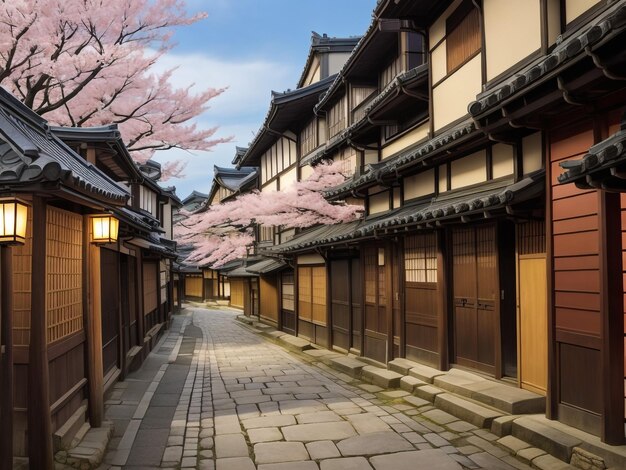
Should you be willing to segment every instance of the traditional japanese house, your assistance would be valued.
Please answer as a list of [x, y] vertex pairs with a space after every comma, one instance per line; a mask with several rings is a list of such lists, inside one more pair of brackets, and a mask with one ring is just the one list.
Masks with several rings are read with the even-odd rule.
[[[182, 245], [177, 248], [180, 259], [174, 270], [177, 278], [179, 297], [181, 301], [186, 299], [198, 301], [202, 301], [204, 293], [202, 288], [204, 284], [202, 270], [195, 264], [186, 263], [185, 259], [192, 253], [193, 247], [189, 245]], [[194, 190], [189, 196], [182, 200], [182, 209], [187, 212], [194, 212], [207, 204], [208, 195]], [[179, 211], [174, 213], [174, 224], [183, 223], [186, 217]]]
[[[0, 162], [3, 198], [17, 196], [28, 204], [28, 220], [23, 245], [13, 248], [11, 259], [7, 259], [7, 251], [3, 250], [3, 263], [9, 274], [3, 274], [3, 360], [1, 388], [3, 439], [1, 453], [4, 460], [12, 455], [29, 457], [31, 468], [52, 469], [53, 449], [66, 448], [88, 413], [92, 425], [99, 427], [103, 412], [103, 385], [100, 254], [101, 249], [93, 229], [96, 214], [110, 222], [110, 210], [124, 208], [130, 196], [128, 189], [115, 180], [139, 174], [124, 158], [101, 154], [103, 161], [113, 158], [106, 172], [100, 168], [95, 152], [87, 145], [88, 157], [84, 158], [63, 142], [54, 128], [0, 88], [0, 134], [2, 156]], [[113, 230], [105, 235], [115, 238]]]
[[[335, 80], [335, 74], [343, 64], [359, 38], [331, 38], [313, 33], [311, 49], [297, 89], [280, 93], [272, 92], [272, 101], [264, 123], [245, 153], [236, 160], [237, 167], [244, 165], [259, 167], [260, 191], [282, 191], [295, 182], [308, 176], [302, 173], [301, 159], [318, 149], [326, 139], [324, 120], [314, 115], [313, 110], [320, 97]], [[327, 345], [326, 290], [326, 270], [318, 255], [298, 259], [298, 273], [281, 261], [274, 259], [267, 259], [255, 264], [248, 272], [258, 275], [259, 313], [261, 319], [287, 332], [307, 337], [323, 345]], [[274, 245], [284, 243], [294, 236], [295, 229], [286, 230], [281, 227], [259, 226], [256, 249], [260, 253]], [[296, 304], [296, 284], [301, 291], [302, 304], [299, 309]], [[295, 283], [299, 272], [303, 276], [301, 283]], [[296, 309], [300, 312], [296, 319]]]
[[[501, 140], [511, 134], [511, 129], [533, 131], [545, 155], [546, 185], [547, 331], [540, 334], [547, 339], [547, 416], [600, 436], [609, 444], [624, 443], [624, 390], [623, 285], [615, 273], [621, 273], [622, 238], [620, 232], [621, 203], [619, 195], [608, 191], [617, 189], [619, 166], [607, 162], [619, 155], [619, 135], [606, 139], [620, 128], [620, 118], [626, 107], [624, 82], [625, 60], [624, 48], [626, 9], [624, 2], [577, 1], [567, 0], [563, 2], [544, 2], [536, 7], [533, 18], [524, 20], [535, 28], [532, 36], [520, 23], [521, 11], [501, 9], [498, 2], [483, 5], [486, 31], [491, 23], [500, 25], [498, 37], [486, 36], [487, 48], [496, 51], [494, 60], [487, 59], [486, 68], [491, 80], [469, 107], [473, 119], [484, 132]], [[520, 309], [536, 300], [528, 296], [532, 293], [520, 272]], [[525, 375], [525, 348], [534, 347], [522, 338], [520, 358], [522, 382]], [[562, 181], [576, 181], [578, 187], [558, 184], [560, 162], [568, 169]], [[520, 328], [536, 328], [522, 310], [519, 315]], [[527, 271], [526, 282], [535, 283], [540, 271], [537, 265], [536, 276]], [[567, 164], [562, 162], [583, 157], [582, 162]], [[525, 46], [516, 38], [524, 37]]]

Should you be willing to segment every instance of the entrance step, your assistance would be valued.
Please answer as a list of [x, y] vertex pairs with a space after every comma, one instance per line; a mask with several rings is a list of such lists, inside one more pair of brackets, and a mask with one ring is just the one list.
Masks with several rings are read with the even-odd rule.
[[413, 368], [420, 365], [412, 361], [402, 358], [396, 358], [389, 362], [388, 362], [387, 366], [389, 370], [396, 372], [405, 376], [409, 375], [409, 371]]
[[330, 359], [330, 366], [354, 378], [359, 378], [361, 374], [364, 367], [371, 367], [373, 366], [368, 366], [363, 362], [357, 359], [351, 357], [345, 356], [338, 356]]
[[77, 436], [81, 438], [80, 433], [86, 423], [86, 419], [87, 405], [85, 401], [70, 417], [53, 435], [53, 446], [55, 451], [62, 450], [66, 450], [72, 447]]
[[313, 348], [309, 341], [304, 340], [304, 339], [287, 334], [284, 334], [278, 338], [278, 342], [291, 349], [293, 349], [301, 352]]
[[502, 411], [508, 414], [533, 414], [545, 412], [545, 397], [532, 392], [490, 380], [474, 374], [456, 369], [451, 369], [447, 374], [435, 377], [434, 382], [436, 386], [451, 392], [471, 399]]
[[364, 380], [384, 388], [399, 388], [402, 375], [392, 371], [373, 366], [363, 366], [361, 374], [361, 378]]
[[531, 417], [521, 417], [513, 421], [512, 428], [512, 435], [532, 445], [541, 449], [565, 462], [569, 462], [573, 452], [574, 448], [581, 445], [582, 441], [570, 435], [560, 431]]
[[472, 401], [447, 393], [436, 394], [434, 402], [436, 407], [453, 415], [478, 427], [485, 428], [490, 428], [492, 421], [504, 414], [500, 411], [485, 407]]
[[446, 374], [446, 372], [427, 366], [415, 363], [413, 367], [408, 372], [409, 375], [424, 381], [432, 384], [435, 378]]
[[54, 457], [56, 462], [71, 468], [90, 469], [97, 469], [103, 460], [105, 450], [112, 435], [113, 427], [113, 422], [103, 422], [102, 427], [89, 429], [77, 446], [68, 450], [62, 450], [56, 453]]

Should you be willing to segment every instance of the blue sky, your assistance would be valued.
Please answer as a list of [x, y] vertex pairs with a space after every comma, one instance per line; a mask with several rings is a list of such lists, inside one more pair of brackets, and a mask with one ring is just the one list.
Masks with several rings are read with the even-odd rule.
[[157, 154], [155, 161], [182, 159], [189, 162], [183, 179], [170, 179], [166, 184], [176, 186], [178, 195], [183, 199], [193, 190], [208, 192], [212, 177], [213, 165], [229, 166], [237, 146], [247, 146], [261, 125], [269, 106], [271, 90], [279, 91], [294, 88], [303, 69], [310, 45], [311, 31], [342, 37], [361, 35], [368, 27], [376, 0], [186, 0], [190, 12], [205, 11], [209, 17], [193, 25], [176, 29], [174, 40], [177, 45], [157, 64], [160, 70], [178, 67], [173, 77], [174, 86], [187, 86], [193, 83], [198, 90], [214, 87], [230, 87], [224, 94], [210, 102], [211, 108], [195, 121], [200, 128], [219, 126], [218, 136], [234, 136], [233, 143], [217, 146], [210, 152], [188, 152], [174, 150]]

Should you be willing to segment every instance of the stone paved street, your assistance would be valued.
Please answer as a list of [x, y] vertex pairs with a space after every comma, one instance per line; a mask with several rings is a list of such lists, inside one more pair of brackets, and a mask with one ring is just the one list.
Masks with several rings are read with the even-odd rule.
[[116, 385], [107, 405], [106, 416], [115, 423], [115, 431], [102, 468], [190, 468], [226, 470], [309, 470], [474, 469], [530, 469], [495, 444], [496, 436], [413, 398], [411, 404], [403, 400], [404, 392], [384, 390], [376, 386], [356, 381], [321, 364], [287, 351], [249, 331], [236, 320], [236, 314], [228, 310], [209, 310], [196, 308], [187, 310], [187, 316], [176, 316], [171, 329], [141, 370]]

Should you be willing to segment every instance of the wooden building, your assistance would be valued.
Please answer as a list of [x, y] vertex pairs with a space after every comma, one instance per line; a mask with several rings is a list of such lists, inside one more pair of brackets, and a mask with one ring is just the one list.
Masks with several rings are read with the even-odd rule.
[[[3, 184], [1, 198], [17, 197], [28, 204], [26, 235], [22, 245], [2, 252], [3, 275], [2, 300], [2, 361], [0, 387], [0, 411], [3, 433], [0, 457], [4, 463], [14, 457], [29, 457], [30, 468], [53, 469], [53, 452], [70, 447], [76, 432], [87, 419], [92, 426], [101, 426], [105, 389], [146, 356], [158, 331], [147, 331], [158, 322], [165, 326], [170, 313], [168, 260], [175, 257], [175, 244], [164, 236], [162, 212], [147, 220], [135, 202], [135, 186], [146, 184], [146, 177], [132, 161], [115, 126], [86, 129], [52, 127], [4, 90], [0, 90], [0, 173]], [[147, 290], [156, 292], [154, 325], [143, 315]], [[146, 275], [141, 259], [154, 259], [154, 276]], [[159, 204], [162, 209], [171, 203], [171, 197], [163, 197]], [[142, 238], [144, 247], [140, 248], [128, 242]], [[103, 223], [112, 230], [102, 230]]]
[[[325, 159], [340, 160], [353, 175], [345, 183], [326, 192], [327, 199], [364, 205], [365, 217], [359, 222], [311, 228], [296, 234], [273, 227], [260, 227], [257, 254], [281, 258], [295, 267], [259, 279], [261, 319], [323, 346], [349, 351], [382, 364], [400, 356], [443, 369], [466, 368], [546, 397], [546, 416], [600, 436], [609, 444], [624, 442], [624, 390], [623, 287], [615, 274], [621, 272], [620, 216], [624, 202], [602, 189], [621, 189], [621, 164], [609, 163], [621, 152], [619, 144], [603, 142], [618, 129], [626, 103], [623, 81], [626, 63], [623, 49], [626, 3], [589, 0], [483, 1], [384, 0], [377, 3], [372, 24], [334, 76], [309, 85], [301, 80], [297, 90], [275, 95], [261, 131], [237, 163], [260, 167], [261, 187], [279, 191], [288, 180], [307, 178], [312, 166]], [[589, 154], [568, 173], [583, 189], [557, 183], [558, 163]], [[306, 97], [314, 85], [323, 89], [313, 107]], [[594, 177], [585, 168], [601, 168]], [[264, 303], [263, 289], [273, 294]]]

